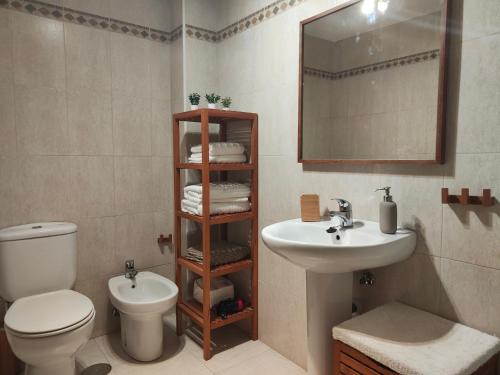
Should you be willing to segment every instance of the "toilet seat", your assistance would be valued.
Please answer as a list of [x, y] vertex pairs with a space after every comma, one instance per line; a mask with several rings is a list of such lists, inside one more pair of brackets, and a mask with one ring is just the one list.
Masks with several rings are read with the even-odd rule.
[[62, 290], [53, 292], [36, 295], [19, 299], [9, 308], [4, 320], [5, 326], [12, 334], [19, 337], [34, 338], [53, 336], [74, 330], [86, 324], [94, 318], [95, 314], [94, 306], [89, 298], [81, 294], [71, 290]]

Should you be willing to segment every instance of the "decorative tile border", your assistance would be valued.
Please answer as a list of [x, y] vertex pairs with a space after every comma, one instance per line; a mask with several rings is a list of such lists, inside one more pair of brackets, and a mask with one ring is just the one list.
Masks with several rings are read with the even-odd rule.
[[[62, 21], [114, 32], [159, 42], [164, 43], [170, 42], [178, 38], [179, 32], [179, 28], [175, 29], [171, 32], [153, 29], [149, 27], [130, 23], [80, 11], [55, 5], [49, 4], [36, 0], [0, 0], [0, 7], [11, 9], [30, 14]], [[180, 33], [182, 33], [182, 27], [180, 27]]]
[[185, 26], [186, 30], [186, 35], [189, 37], [210, 42], [217, 42], [219, 41], [218, 37], [218, 33], [210, 30], [201, 28], [191, 25], [186, 24]]
[[247, 16], [217, 32], [217, 41], [223, 41], [237, 34], [247, 30], [269, 19], [305, 2], [307, 0], [278, 0], [265, 7]]
[[304, 67], [304, 74], [306, 75], [329, 80], [338, 80], [368, 73], [391, 69], [392, 68], [424, 62], [434, 60], [440, 56], [440, 50], [436, 49], [406, 56], [392, 59], [372, 64], [354, 68], [337, 72], [331, 72], [308, 67]]
[[[0, 0], [0, 7], [11, 9], [39, 16], [77, 24], [150, 40], [165, 43], [171, 42], [178, 39], [182, 36], [183, 26], [179, 26], [171, 31], [158, 30], [142, 25], [138, 25], [119, 20], [109, 18], [72, 9], [46, 3], [36, 0]], [[217, 43], [249, 29], [302, 3], [308, 0], [277, 0], [263, 8], [218, 31], [214, 31], [191, 25], [185, 25], [186, 36], [192, 38], [209, 42]]]

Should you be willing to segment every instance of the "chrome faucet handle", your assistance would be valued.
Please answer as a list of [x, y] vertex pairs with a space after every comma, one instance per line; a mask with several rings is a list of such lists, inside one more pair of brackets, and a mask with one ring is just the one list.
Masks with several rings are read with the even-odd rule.
[[129, 279], [135, 279], [135, 277], [138, 273], [138, 272], [135, 268], [134, 260], [126, 260], [125, 265], [125, 277]]
[[344, 199], [340, 198], [333, 198], [330, 200], [334, 200], [338, 202], [340, 212], [347, 212], [352, 211], [352, 206], [350, 202]]

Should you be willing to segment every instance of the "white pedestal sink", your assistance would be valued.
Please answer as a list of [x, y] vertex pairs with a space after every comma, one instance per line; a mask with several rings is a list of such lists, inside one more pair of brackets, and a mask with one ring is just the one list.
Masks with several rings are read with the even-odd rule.
[[416, 248], [416, 234], [410, 230], [400, 229], [393, 235], [384, 234], [380, 232], [378, 223], [364, 220], [355, 220], [353, 227], [333, 233], [325, 231], [333, 224], [328, 220], [317, 222], [302, 222], [300, 218], [273, 224], [262, 229], [263, 242], [274, 252], [306, 270], [308, 357], [308, 375], [330, 375], [332, 371], [332, 327], [351, 317], [352, 299], [353, 271], [381, 267], [407, 259]]

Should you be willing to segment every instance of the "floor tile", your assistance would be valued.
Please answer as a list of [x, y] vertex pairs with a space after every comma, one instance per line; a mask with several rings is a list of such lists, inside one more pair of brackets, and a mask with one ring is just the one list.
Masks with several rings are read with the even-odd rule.
[[216, 375], [252, 375], [256, 374], [263, 375], [305, 375], [306, 371], [301, 368], [274, 351], [269, 350], [237, 365], [220, 372], [217, 372]]

